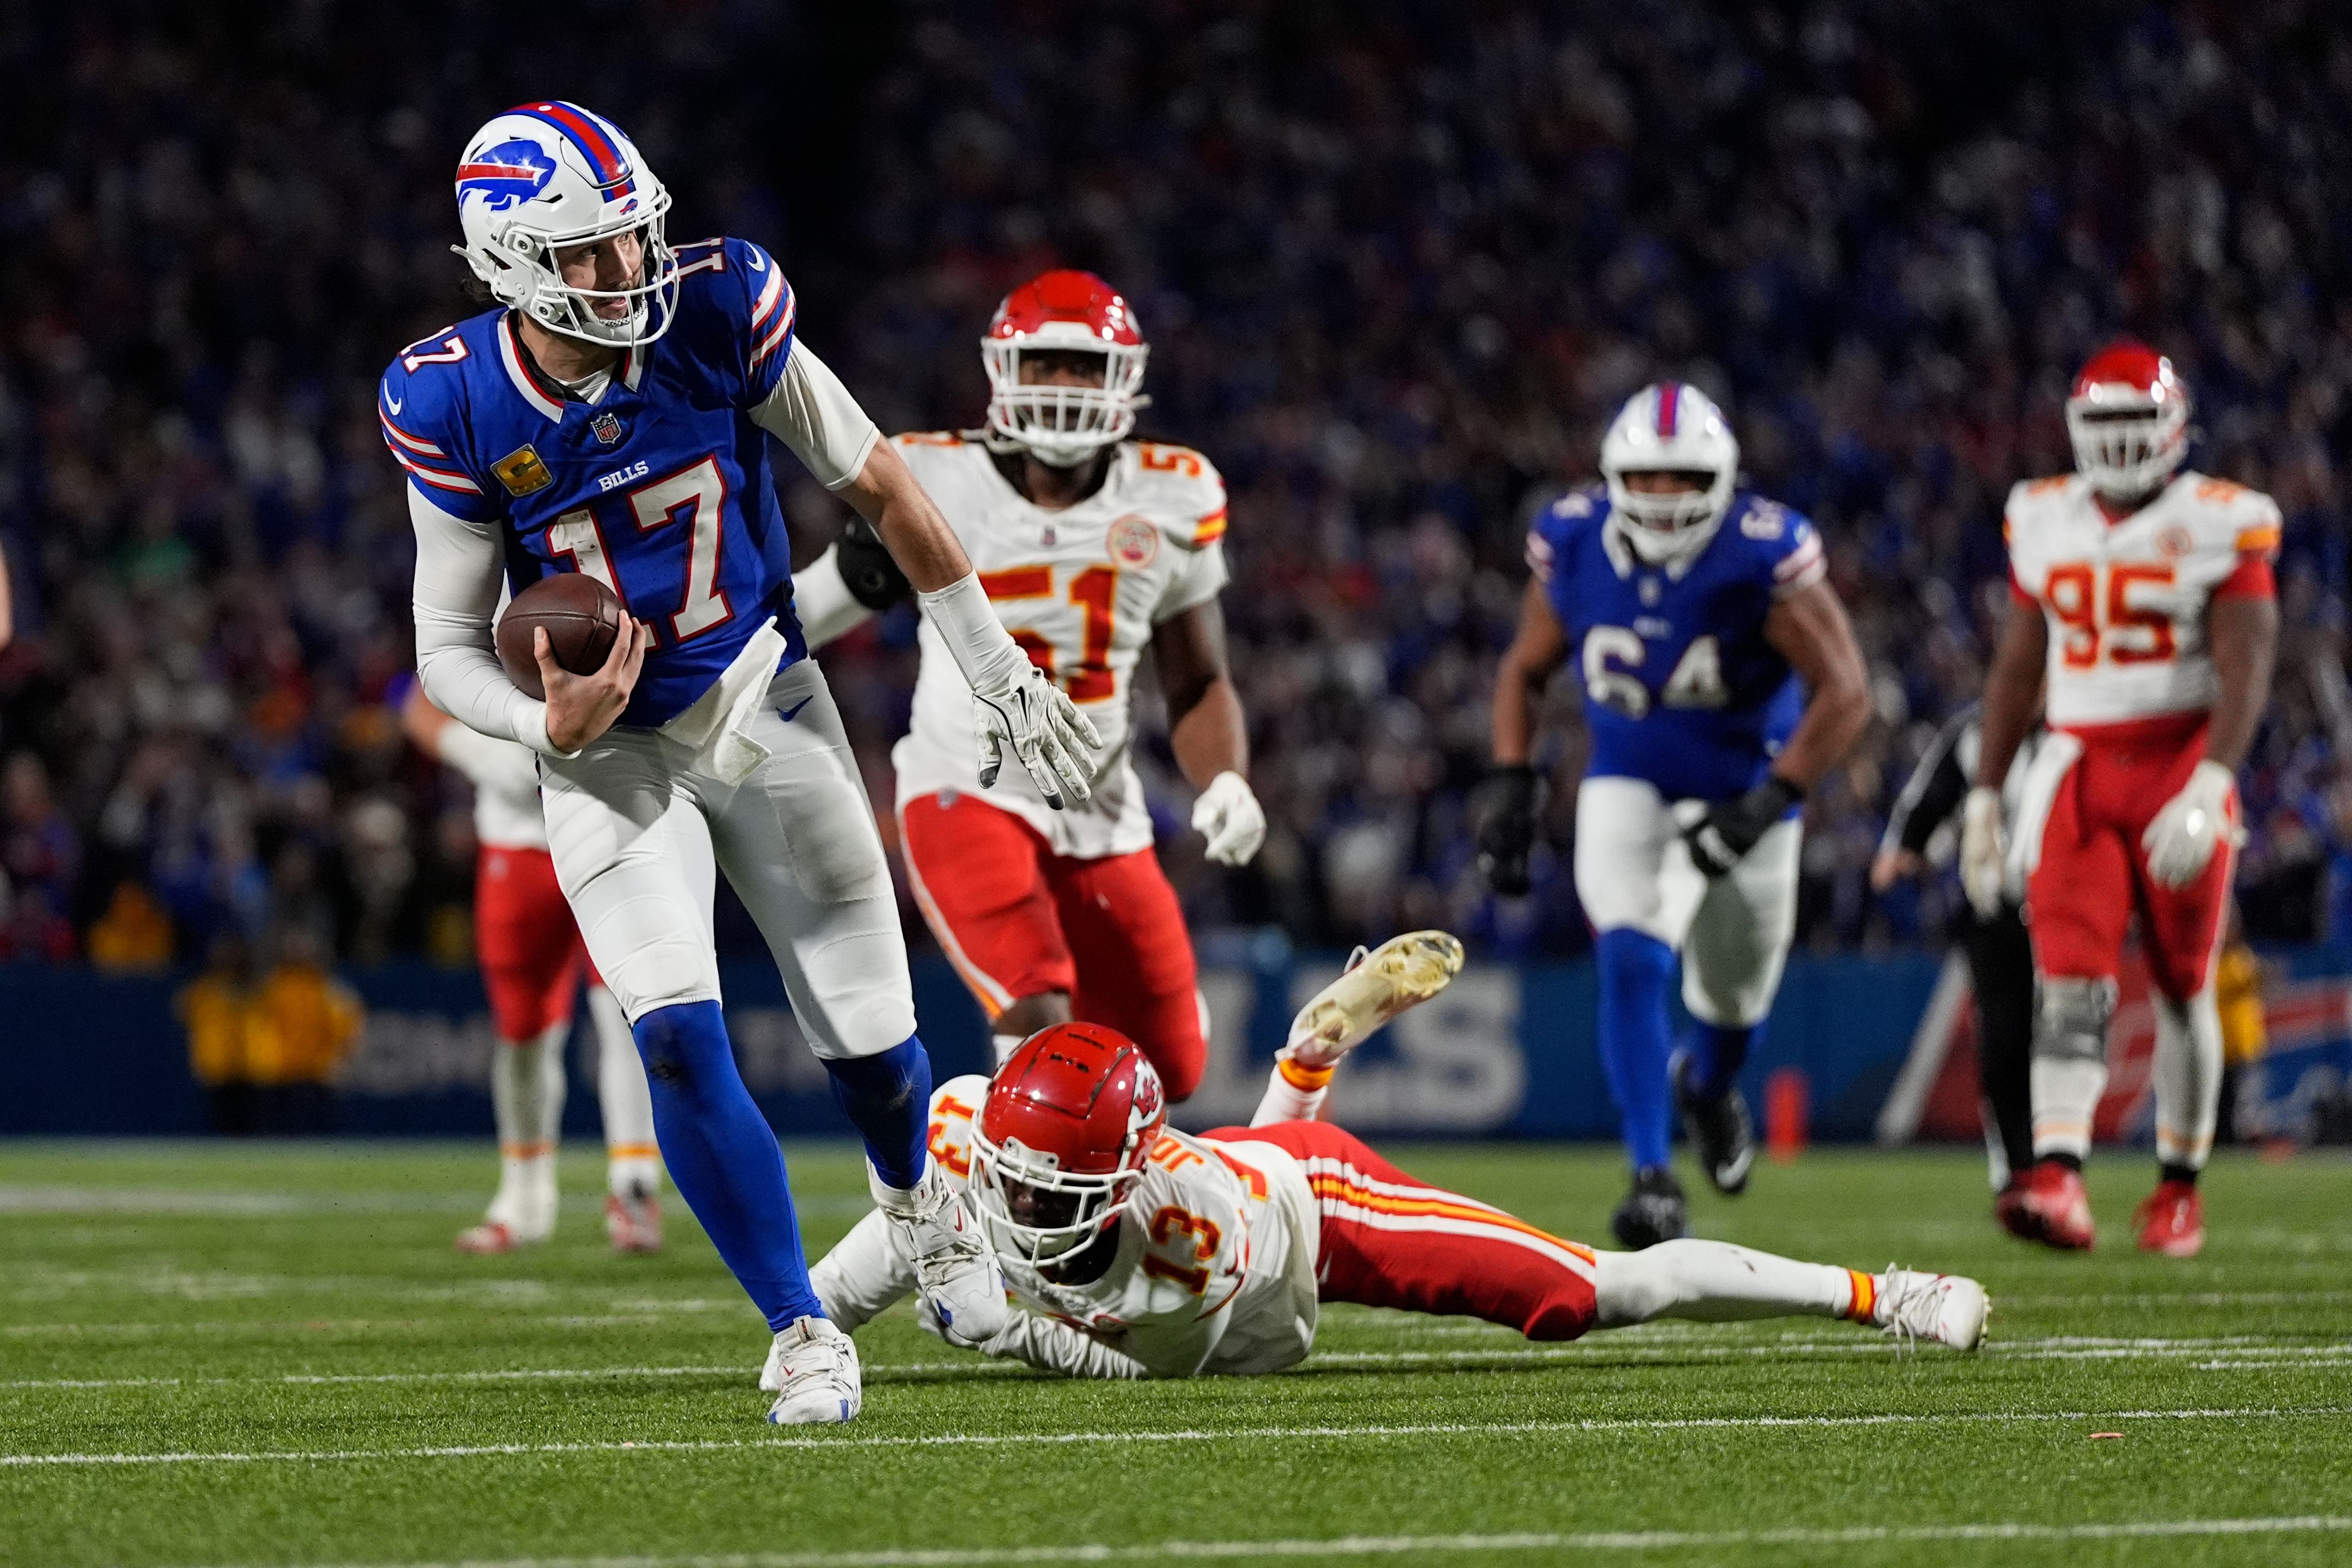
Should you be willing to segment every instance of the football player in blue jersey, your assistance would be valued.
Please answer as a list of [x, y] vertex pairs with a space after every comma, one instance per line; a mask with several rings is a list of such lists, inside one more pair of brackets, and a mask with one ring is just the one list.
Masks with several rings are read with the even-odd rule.
[[[1597, 936], [1601, 1052], [1635, 1175], [1612, 1226], [1623, 1246], [1642, 1247], [1685, 1233], [1686, 1201], [1668, 1165], [1670, 1089], [1710, 1183], [1727, 1194], [1743, 1191], [1753, 1154], [1753, 1130], [1734, 1079], [1769, 1008], [1795, 930], [1801, 800], [1858, 739], [1870, 716], [1867, 673], [1811, 523], [1777, 503], [1736, 487], [1739, 447], [1718, 408], [1696, 387], [1669, 382], [1643, 389], [1617, 415], [1601, 445], [1602, 486], [1575, 490], [1545, 510], [1528, 538], [1530, 582], [1517, 636], [1496, 672], [1492, 735], [1496, 773], [1480, 859], [1498, 893], [1525, 893], [1544, 792], [1533, 762], [1534, 701], [1551, 673], [1572, 657], [1582, 677], [1591, 749], [1577, 798], [1574, 885]], [[1678, 952], [1691, 1030], [1672, 1051], [1667, 994]]]
[[[1051, 804], [1086, 800], [1098, 738], [1000, 626], [954, 532], [841, 383], [796, 338], [793, 290], [759, 247], [733, 238], [667, 245], [668, 195], [617, 127], [574, 104], [546, 100], [496, 116], [469, 141], [456, 176], [463, 258], [498, 307], [408, 346], [384, 373], [380, 406], [387, 445], [406, 473], [418, 551], [414, 591], [419, 678], [434, 703], [465, 725], [536, 751], [553, 866], [597, 967], [628, 1017], [649, 1077], [659, 1146], [678, 1189], [775, 1333], [762, 1383], [780, 1391], [770, 1419], [793, 1423], [847, 1421], [862, 1397], [856, 1352], [811, 1292], [780, 1150], [739, 1076], [722, 1020], [711, 923], [715, 870], [722, 868], [767, 940], [798, 1021], [866, 1146], [873, 1194], [919, 1262], [922, 1294], [958, 1342], [984, 1342], [1007, 1321], [1001, 1270], [925, 1148], [931, 1069], [916, 1031], [905, 951], [884, 851], [840, 719], [793, 615], [787, 540], [764, 444], [772, 432], [876, 527], [974, 693], [983, 786], [1009, 747]], [[628, 613], [602, 668], [567, 673], [534, 632], [544, 700], [518, 689], [493, 652], [499, 596], [559, 571], [589, 574], [616, 592]]]

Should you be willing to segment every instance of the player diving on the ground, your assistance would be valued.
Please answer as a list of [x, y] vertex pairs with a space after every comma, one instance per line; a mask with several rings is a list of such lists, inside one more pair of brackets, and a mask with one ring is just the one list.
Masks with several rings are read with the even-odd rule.
[[[1481, 834], [1481, 860], [1497, 893], [1526, 893], [1544, 795], [1536, 764], [1536, 699], [1554, 671], [1573, 658], [1582, 683], [1591, 750], [1575, 803], [1574, 888], [1597, 934], [1600, 1050], [1634, 1175], [1612, 1223], [1619, 1241], [1635, 1248], [1684, 1235], [1687, 1203], [1668, 1163], [1672, 1093], [1710, 1184], [1728, 1194], [1743, 1191], [1754, 1152], [1751, 1124], [1735, 1079], [1769, 1011], [1796, 927], [1802, 800], [1858, 739], [1870, 715], [1866, 671], [1843, 606], [1828, 583], [1821, 538], [1802, 516], [1737, 485], [1739, 447], [1717, 406], [1692, 385], [1666, 382], [1638, 392], [1616, 416], [1601, 444], [1602, 485], [1574, 490], [1544, 511], [1528, 537], [1530, 580], [1517, 636], [1497, 668], [1493, 703], [1494, 798]], [[1674, 1050], [1667, 1002], [1678, 954], [1691, 1030]]]
[[[1017, 1048], [992, 1077], [950, 1079], [931, 1099], [929, 1137], [935, 1158], [969, 1191], [1020, 1310], [980, 1350], [1070, 1375], [1128, 1378], [1269, 1373], [1299, 1362], [1311, 1352], [1321, 1303], [1337, 1301], [1483, 1318], [1547, 1342], [1669, 1317], [1717, 1322], [1803, 1314], [1844, 1320], [1966, 1350], [1981, 1343], [1989, 1301], [1973, 1279], [1895, 1268], [1877, 1274], [1789, 1259], [1720, 1242], [1678, 1239], [1635, 1253], [1601, 1252], [1550, 1235], [1492, 1205], [1422, 1183], [1281, 1094], [1278, 1074], [1252, 1126], [1191, 1135], [1167, 1129], [1160, 1080], [1139, 1047], [1104, 1026], [1072, 1023], [1045, 1029]], [[1460, 946], [1441, 932], [1397, 937], [1334, 983], [1298, 1016], [1286, 1055], [1313, 1041], [1313, 1058], [1329, 1068], [1385, 1019], [1441, 987], [1460, 963]], [[917, 1287], [902, 1235], [869, 1214], [812, 1271], [829, 1318], [846, 1330], [862, 1326]], [[765, 1381], [790, 1389], [792, 1370], [772, 1360]]]
[[[795, 1016], [866, 1145], [873, 1196], [950, 1336], [983, 1342], [1004, 1331], [1006, 1303], [994, 1259], [924, 1145], [931, 1068], [917, 1034], [906, 955], [884, 850], [837, 712], [792, 611], [788, 544], [764, 444], [772, 432], [868, 521], [914, 586], [975, 702], [975, 783], [987, 784], [1009, 748], [1050, 804], [1086, 799], [1097, 740], [1089, 724], [1003, 628], [951, 529], [846, 389], [797, 339], [794, 293], [767, 253], [740, 238], [666, 243], [667, 192], [616, 126], [574, 104], [538, 100], [496, 116], [469, 140], [455, 176], [465, 260], [497, 307], [408, 346], [385, 371], [380, 395], [385, 441], [406, 473], [417, 548], [414, 598], [420, 680], [436, 706], [476, 731], [518, 742], [540, 754], [549, 851], [592, 958], [627, 1016], [650, 1080], [659, 1148], [677, 1187], [777, 1337], [772, 1353], [793, 1375], [770, 1418], [793, 1423], [847, 1421], [861, 1402], [856, 1355], [810, 1289], [781, 1152], [738, 1074], [722, 1016], [711, 922], [715, 870], [723, 869], [769, 943]], [[534, 633], [545, 700], [519, 690], [495, 656], [491, 628], [502, 580], [518, 588], [559, 572], [586, 573], [614, 590], [627, 611], [604, 667], [576, 674], [556, 663], [543, 628]]]

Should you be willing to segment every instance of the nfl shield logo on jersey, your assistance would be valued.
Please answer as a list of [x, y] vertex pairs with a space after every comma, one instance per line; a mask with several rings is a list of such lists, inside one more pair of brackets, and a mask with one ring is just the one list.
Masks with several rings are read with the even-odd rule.
[[598, 414], [591, 422], [591, 430], [600, 444], [608, 447], [617, 445], [625, 436], [625, 426], [614, 413], [606, 411]]

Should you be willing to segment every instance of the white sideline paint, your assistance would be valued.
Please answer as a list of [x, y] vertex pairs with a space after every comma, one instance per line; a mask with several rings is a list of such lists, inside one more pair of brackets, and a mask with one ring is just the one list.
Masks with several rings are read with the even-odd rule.
[[1855, 1415], [1773, 1415], [1520, 1422], [1018, 1434], [950, 1434], [897, 1436], [621, 1441], [457, 1446], [373, 1449], [0, 1455], [0, 1468], [276, 1463], [425, 1458], [456, 1458], [634, 1452], [1052, 1447], [1207, 1443], [1259, 1440], [1349, 1440], [1426, 1436], [1482, 1436], [1727, 1429], [1808, 1429], [2081, 1421], [2173, 1420], [2252, 1421], [2352, 1415], [2352, 1405], [2028, 1412], [1894, 1413]]
[[1043, 1544], [992, 1548], [878, 1550], [833, 1552], [515, 1559], [432, 1564], [404, 1564], [398, 1568], [970, 1568], [1001, 1563], [1104, 1563], [1291, 1557], [1358, 1557], [1528, 1550], [1634, 1551], [1745, 1546], [1868, 1544], [1971, 1541], [2084, 1541], [2344, 1532], [2352, 1530], [2352, 1518], [2337, 1516], [2278, 1516], [2048, 1525], [2001, 1521], [1932, 1526], [1869, 1526], [1714, 1532], [1640, 1531], [1420, 1536], [1373, 1536], [1258, 1541], [1174, 1541], [1137, 1544]]
[[[1644, 1355], [1669, 1353], [1677, 1358], [1833, 1354], [1902, 1355], [1909, 1349], [1888, 1338], [1849, 1333], [1832, 1339], [1795, 1339], [1727, 1347], [1604, 1342], [1570, 1347], [1520, 1346], [1444, 1352], [1317, 1352], [1304, 1368], [1365, 1366], [1489, 1368], [1515, 1364], [1571, 1363], [1620, 1366]], [[2055, 1336], [1988, 1344], [1982, 1354], [2021, 1360], [2182, 1360], [2198, 1370], [2220, 1371], [2336, 1364], [2352, 1358], [2352, 1341], [2311, 1345], [2257, 1336], [2155, 1339]], [[593, 1380], [745, 1375], [747, 1363], [538, 1369], [488, 1369], [357, 1373], [295, 1373], [254, 1377], [131, 1377], [116, 1379], [26, 1379], [0, 1381], [0, 1389], [87, 1389], [267, 1384], [297, 1385]], [[965, 1378], [1017, 1377], [1033, 1374], [1025, 1364], [1003, 1361], [962, 1360], [942, 1363], [867, 1363], [868, 1380], [887, 1382], [897, 1376]]]

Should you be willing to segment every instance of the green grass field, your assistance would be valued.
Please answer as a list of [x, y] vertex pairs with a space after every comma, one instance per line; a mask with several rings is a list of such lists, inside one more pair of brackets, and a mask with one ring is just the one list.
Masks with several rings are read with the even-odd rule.
[[[1874, 1269], [1890, 1259], [1978, 1274], [1995, 1295], [1987, 1352], [1899, 1353], [1885, 1337], [1812, 1319], [1726, 1329], [1669, 1324], [1540, 1348], [1483, 1324], [1340, 1308], [1328, 1314], [1317, 1355], [1287, 1375], [1087, 1386], [987, 1363], [922, 1335], [903, 1307], [865, 1331], [866, 1412], [851, 1428], [790, 1436], [766, 1426], [753, 1378], [766, 1332], [677, 1205], [665, 1256], [622, 1259], [603, 1246], [594, 1156], [566, 1163], [567, 1212], [554, 1244], [511, 1259], [461, 1258], [448, 1241], [478, 1208], [489, 1162], [478, 1148], [357, 1143], [278, 1147], [0, 1144], [0, 1209], [10, 1234], [0, 1281], [0, 1563], [51, 1564], [707, 1563], [831, 1565], [1220, 1560], [1802, 1563], [1886, 1551], [1937, 1563], [2347, 1563], [2352, 1550], [2352, 1163], [2222, 1159], [2209, 1177], [2213, 1239], [2192, 1263], [2139, 1258], [2123, 1226], [2150, 1174], [2144, 1156], [2105, 1157], [2092, 1182], [2107, 1244], [2088, 1258], [2030, 1250], [1994, 1233], [1975, 1154], [1832, 1152], [1762, 1171], [1743, 1201], [1696, 1200], [1698, 1233]], [[1405, 1167], [1578, 1237], [1601, 1237], [1620, 1184], [1614, 1155], [1592, 1149], [1398, 1147]], [[862, 1170], [844, 1145], [789, 1149], [814, 1254], [864, 1208]]]

